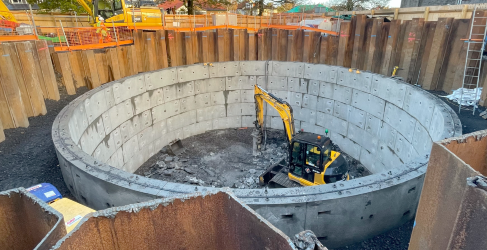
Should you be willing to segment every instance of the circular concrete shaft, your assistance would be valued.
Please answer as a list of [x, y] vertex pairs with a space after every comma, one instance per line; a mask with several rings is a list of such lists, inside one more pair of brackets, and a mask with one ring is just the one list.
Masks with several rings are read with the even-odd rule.
[[[53, 124], [53, 137], [64, 179], [72, 194], [82, 203], [96, 209], [117, 206], [185, 193], [216, 191], [212, 188], [165, 182], [132, 174], [142, 164], [170, 141], [184, 138], [216, 129], [251, 127], [255, 117], [253, 85], [258, 84], [290, 103], [294, 111], [296, 128], [321, 134], [327, 129], [332, 140], [349, 155], [361, 161], [373, 174], [369, 176], [345, 182], [319, 186], [281, 189], [234, 189], [234, 194], [277, 227], [290, 236], [306, 229], [312, 230], [327, 247], [337, 247], [363, 240], [394, 228], [413, 218], [419, 198], [432, 142], [461, 134], [461, 124], [454, 112], [443, 102], [427, 92], [398, 80], [366, 72], [357, 72], [342, 67], [294, 62], [237, 61], [218, 63], [208, 66], [200, 64], [171, 68], [139, 74], [106, 84], [79, 97], [62, 110]], [[268, 120], [272, 128], [282, 128], [282, 121], [273, 110], [268, 110]]]

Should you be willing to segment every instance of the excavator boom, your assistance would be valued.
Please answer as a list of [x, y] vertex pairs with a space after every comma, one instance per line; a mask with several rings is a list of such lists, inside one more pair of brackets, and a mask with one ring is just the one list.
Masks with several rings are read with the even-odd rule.
[[3, 1], [0, 1], [0, 15], [3, 20], [11, 21], [12, 22], [17, 22], [17, 21], [14, 16], [10, 11], [6, 5], [5, 5]]
[[263, 89], [260, 86], [256, 85], [254, 87], [254, 95], [256, 107], [256, 126], [258, 130], [262, 130], [264, 123], [264, 101], [276, 109], [284, 123], [284, 129], [286, 133], [287, 138], [290, 144], [295, 132], [292, 107], [286, 102], [272, 94]]

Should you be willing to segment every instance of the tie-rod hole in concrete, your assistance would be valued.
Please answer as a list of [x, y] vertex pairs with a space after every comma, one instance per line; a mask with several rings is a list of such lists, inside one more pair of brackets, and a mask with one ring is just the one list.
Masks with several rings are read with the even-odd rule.
[[[239, 61], [214, 63], [212, 67], [196, 64], [147, 72], [105, 84], [84, 94], [62, 110], [54, 122], [52, 134], [64, 179], [72, 194], [81, 202], [95, 209], [105, 208], [107, 203], [117, 206], [188, 193], [215, 191], [219, 189], [208, 186], [196, 186], [148, 178], [133, 174], [140, 166], [173, 140], [191, 138], [211, 131], [252, 127], [255, 116], [253, 85], [259, 84], [272, 93], [283, 98], [293, 106], [296, 129], [323, 134], [325, 129], [330, 129], [329, 136], [343, 151], [363, 164], [372, 174], [364, 177], [332, 185], [278, 189], [231, 189], [236, 196], [289, 236], [307, 229], [314, 231], [318, 237], [327, 237], [327, 246], [333, 248], [360, 241], [399, 226], [414, 217], [427, 165], [428, 156], [433, 142], [461, 134], [461, 125], [457, 116], [445, 103], [426, 91], [393, 78], [367, 72], [357, 72], [343, 67], [295, 62]], [[282, 120], [271, 110], [267, 112], [270, 129], [282, 129]], [[318, 211], [333, 211], [332, 216], [318, 216]], [[286, 214], [293, 214], [292, 220], [280, 218]], [[408, 192], [412, 187], [416, 187], [416, 191]], [[363, 220], [371, 215], [373, 220]], [[366, 206], [365, 201], [370, 201], [371, 205]], [[409, 209], [409, 214], [402, 216]]]

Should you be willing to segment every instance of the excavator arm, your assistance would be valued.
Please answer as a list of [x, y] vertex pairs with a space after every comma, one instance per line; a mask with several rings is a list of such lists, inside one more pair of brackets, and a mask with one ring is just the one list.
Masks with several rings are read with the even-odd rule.
[[2, 2], [4, 1], [0, 1], [0, 15], [1, 19], [2, 19], [13, 22], [17, 22], [17, 21], [14, 16], [10, 11], [7, 6]]
[[264, 101], [277, 110], [284, 124], [284, 128], [288, 140], [290, 143], [295, 133], [292, 107], [286, 102], [272, 94], [268, 92], [256, 84], [254, 87], [254, 96], [256, 108], [256, 127], [259, 131], [262, 130], [264, 121]]
[[77, 0], [77, 1], [83, 8], [93, 19], [94, 20], [96, 19], [94, 15], [94, 12], [88, 3], [84, 0]]

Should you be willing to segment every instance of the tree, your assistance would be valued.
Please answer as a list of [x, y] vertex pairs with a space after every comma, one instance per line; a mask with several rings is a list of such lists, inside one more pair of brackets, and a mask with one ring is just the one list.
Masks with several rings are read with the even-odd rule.
[[[77, 1], [67, 0], [51, 0], [47, 1], [39, 0], [28, 0], [26, 1], [30, 4], [37, 4], [42, 11], [55, 11], [59, 10], [62, 13], [74, 12], [79, 13], [86, 13], [86, 12]], [[87, 1], [87, 3], [91, 5], [91, 1]]]
[[[193, 15], [194, 13], [195, 8], [203, 9], [207, 7], [225, 7], [225, 8], [232, 5], [232, 2], [230, 2], [226, 0], [183, 0], [184, 4], [188, 10], [188, 15]], [[169, 1], [173, 1], [175, 0], [171, 0]]]
[[335, 10], [340, 11], [366, 10], [377, 9], [381, 9], [388, 8], [388, 3], [389, 5], [390, 0], [330, 0], [327, 4], [327, 5]]

